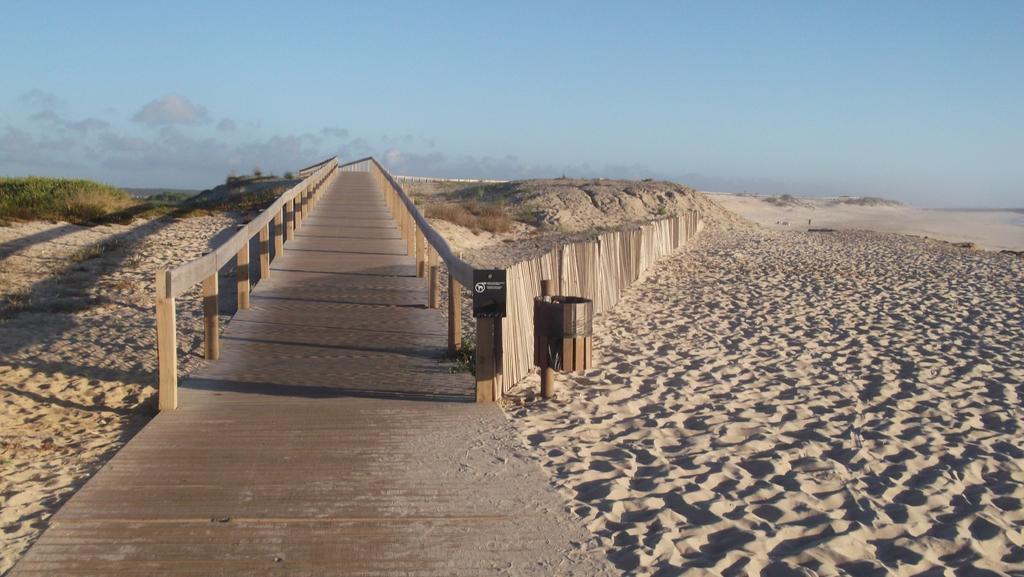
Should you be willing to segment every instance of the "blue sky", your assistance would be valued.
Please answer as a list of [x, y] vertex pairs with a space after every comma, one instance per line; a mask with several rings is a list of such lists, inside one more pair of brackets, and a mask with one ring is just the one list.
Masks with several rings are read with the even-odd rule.
[[285, 171], [336, 153], [348, 158], [374, 154], [396, 173], [438, 176], [508, 178], [553, 176], [666, 178], [707, 190], [886, 196], [925, 206], [1024, 206], [1024, 2], [514, 2], [357, 2], [262, 3], [258, 2], [61, 2], [0, 0], [6, 30], [0, 37], [0, 174], [80, 175], [126, 186], [207, 187], [222, 181], [229, 171]]

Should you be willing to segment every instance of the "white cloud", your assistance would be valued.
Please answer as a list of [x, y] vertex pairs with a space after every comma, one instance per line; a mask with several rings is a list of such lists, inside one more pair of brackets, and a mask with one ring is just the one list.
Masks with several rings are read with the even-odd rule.
[[319, 131], [319, 135], [326, 137], [330, 137], [338, 139], [344, 139], [349, 137], [349, 131], [343, 128], [329, 127], [325, 127]]
[[237, 123], [230, 118], [223, 118], [218, 122], [217, 126], [217, 130], [224, 132], [234, 132], [237, 128]]
[[109, 128], [110, 124], [108, 122], [98, 118], [90, 117], [77, 121], [71, 121], [66, 119], [52, 110], [44, 110], [32, 115], [29, 119], [49, 124], [51, 127], [71, 131], [82, 135]]
[[51, 110], [63, 106], [63, 101], [51, 93], [38, 89], [33, 89], [20, 95], [19, 99], [23, 102], [33, 107], [46, 110]]
[[23, 173], [45, 174], [64, 173], [70, 168], [76, 167], [79, 165], [65, 153], [76, 146], [77, 142], [67, 137], [56, 138], [36, 135], [12, 126], [6, 126], [0, 134], [0, 174], [13, 173], [12, 167], [20, 167]]
[[171, 94], [147, 104], [133, 116], [132, 120], [153, 126], [182, 125], [191, 125], [209, 122], [210, 118], [206, 108], [192, 103], [187, 97], [177, 94]]

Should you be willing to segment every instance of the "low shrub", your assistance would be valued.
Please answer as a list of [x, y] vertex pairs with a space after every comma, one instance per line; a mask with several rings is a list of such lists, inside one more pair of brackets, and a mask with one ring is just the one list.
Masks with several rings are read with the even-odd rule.
[[446, 359], [452, 363], [448, 370], [452, 373], [469, 373], [475, 376], [476, 372], [475, 360], [476, 356], [476, 347], [475, 340], [464, 336], [462, 340], [460, 349], [453, 354], [446, 355]]

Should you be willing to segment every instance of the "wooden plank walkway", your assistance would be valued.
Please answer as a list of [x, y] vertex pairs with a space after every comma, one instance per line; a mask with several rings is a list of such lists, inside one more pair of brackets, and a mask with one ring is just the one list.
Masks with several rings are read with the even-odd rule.
[[238, 313], [222, 334], [221, 357], [182, 382], [179, 410], [159, 414], [54, 516], [49, 528], [10, 574], [15, 577], [142, 575], [612, 575], [602, 552], [591, 550], [589, 535], [573, 520], [535, 462], [526, 457], [510, 425], [495, 405], [470, 403], [475, 385], [467, 374], [452, 374], [438, 359], [445, 346], [445, 325], [438, 311], [425, 308], [426, 290], [380, 196], [365, 173], [342, 173], [251, 295], [252, 308]]

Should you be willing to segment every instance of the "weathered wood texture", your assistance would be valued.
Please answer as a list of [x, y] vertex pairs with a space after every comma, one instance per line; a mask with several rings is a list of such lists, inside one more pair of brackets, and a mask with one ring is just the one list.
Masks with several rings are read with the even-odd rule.
[[209, 360], [219, 360], [219, 283], [218, 274], [213, 274], [203, 281], [204, 340], [205, 358]]
[[346, 173], [332, 185], [272, 266], [272, 274], [254, 287], [249, 310], [241, 310], [223, 331], [219, 361], [207, 363], [181, 384], [179, 409], [159, 414], [57, 513], [49, 528], [14, 569], [10, 576], [211, 575], [607, 575], [605, 563], [569, 546], [590, 538], [566, 516], [564, 505], [534, 463], [520, 457], [516, 435], [494, 404], [439, 401], [475, 399], [473, 377], [452, 373], [438, 360], [446, 346], [446, 325], [438, 311], [426, 308], [426, 285], [367, 173]]
[[177, 343], [175, 334], [176, 316], [176, 310], [174, 298], [170, 293], [170, 272], [162, 270], [156, 274], [156, 316], [158, 359], [158, 401], [160, 410], [172, 410], [176, 408], [178, 403], [177, 382]]

